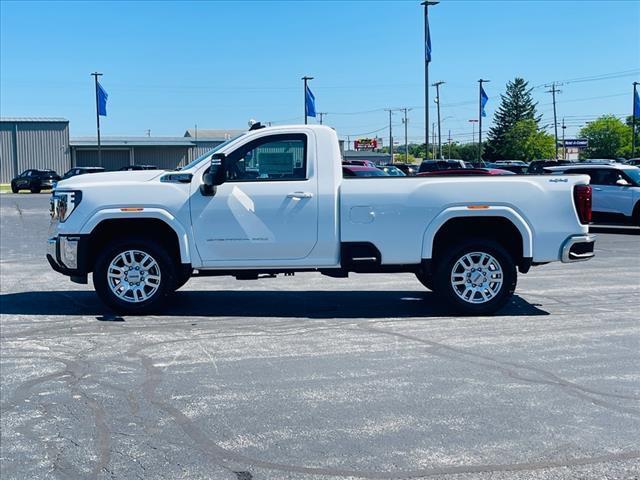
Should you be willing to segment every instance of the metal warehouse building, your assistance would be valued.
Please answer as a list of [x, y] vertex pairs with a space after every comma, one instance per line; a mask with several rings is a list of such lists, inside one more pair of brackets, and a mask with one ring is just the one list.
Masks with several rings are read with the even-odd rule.
[[0, 123], [0, 183], [8, 183], [16, 176], [23, 171], [31, 168], [42, 169], [51, 169], [61, 172], [67, 171], [71, 164], [71, 155], [69, 145], [69, 121], [61, 118], [1, 118]]
[[42, 118], [2, 118], [0, 122], [0, 183], [9, 183], [15, 176], [28, 169], [52, 169], [62, 174], [74, 166], [102, 166], [108, 170], [117, 170], [128, 165], [154, 165], [162, 169], [173, 169], [187, 163], [241, 132], [240, 130], [187, 130], [183, 137], [102, 137], [101, 142], [102, 165], [98, 164], [97, 138], [90, 137], [69, 138], [69, 123], [66, 119]]

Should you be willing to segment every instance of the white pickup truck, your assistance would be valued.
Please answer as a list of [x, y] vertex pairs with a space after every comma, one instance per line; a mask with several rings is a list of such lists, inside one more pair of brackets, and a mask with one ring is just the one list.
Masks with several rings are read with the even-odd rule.
[[420, 282], [463, 314], [492, 314], [507, 302], [516, 288], [517, 270], [524, 274], [533, 266], [555, 261], [571, 262], [589, 259], [594, 255], [594, 237], [587, 233], [591, 212], [591, 189], [587, 175], [535, 176], [343, 177], [338, 137], [333, 129], [321, 126], [302, 125], [251, 129], [176, 171], [137, 171], [100, 173], [72, 178], [59, 182], [51, 197], [51, 222], [47, 258], [53, 269], [80, 283], [86, 283], [90, 272], [99, 297], [115, 311], [126, 313], [157, 312], [161, 303], [192, 276], [231, 275], [240, 280], [312, 271], [333, 277], [346, 277], [350, 273], [414, 272]]

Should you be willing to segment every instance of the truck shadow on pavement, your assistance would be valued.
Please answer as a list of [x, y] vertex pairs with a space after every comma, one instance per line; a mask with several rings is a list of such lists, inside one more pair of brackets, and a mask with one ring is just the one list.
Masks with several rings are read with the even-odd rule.
[[[233, 317], [374, 318], [436, 317], [459, 316], [452, 313], [451, 308], [438, 299], [434, 293], [427, 291], [306, 291], [302, 292], [265, 290], [243, 291], [194, 291], [184, 290], [177, 293], [158, 316], [183, 317]], [[62, 315], [101, 316], [100, 321], [114, 316], [99, 300], [93, 291], [41, 291], [12, 293], [0, 295], [0, 313], [22, 315]], [[501, 316], [537, 316], [550, 314], [515, 294], [508, 304], [495, 315]]]

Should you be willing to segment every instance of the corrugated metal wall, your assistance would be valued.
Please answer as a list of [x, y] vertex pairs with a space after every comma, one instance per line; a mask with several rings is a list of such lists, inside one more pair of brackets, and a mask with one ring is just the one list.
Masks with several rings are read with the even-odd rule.
[[[102, 165], [105, 169], [111, 171], [118, 170], [121, 168], [130, 164], [130, 151], [121, 149], [101, 149]], [[93, 166], [99, 166], [97, 149], [93, 150], [75, 149], [75, 156], [76, 166], [80, 167]]]
[[198, 143], [192, 148], [190, 161], [195, 159], [204, 154], [207, 153], [217, 146], [224, 142], [220, 141], [214, 141], [208, 142], [198, 141]]
[[31, 168], [40, 169], [52, 169], [62, 174], [71, 167], [71, 159], [69, 145], [69, 122], [25, 121], [2, 121], [0, 125], [0, 183], [6, 183], [23, 171]]
[[176, 167], [185, 165], [188, 161], [190, 147], [184, 147], [178, 146], [174, 147], [163, 146], [159, 147], [134, 147], [134, 161], [136, 165], [154, 165], [161, 169], [175, 169]]

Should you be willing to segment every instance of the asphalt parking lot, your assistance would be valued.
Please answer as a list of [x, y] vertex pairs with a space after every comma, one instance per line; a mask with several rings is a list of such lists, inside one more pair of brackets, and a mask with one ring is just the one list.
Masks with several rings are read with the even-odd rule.
[[2, 480], [29, 478], [268, 479], [395, 478], [490, 479], [640, 479], [640, 237], [625, 230], [599, 234], [596, 258], [587, 263], [543, 266], [520, 278], [516, 298], [498, 316], [469, 318], [448, 316], [445, 307], [411, 275], [353, 275], [347, 280], [307, 274], [248, 282], [216, 277], [190, 280], [162, 316], [115, 318], [102, 307], [90, 286], [76, 285], [51, 270], [44, 259], [49, 195], [1, 194], [0, 199], [1, 452]]

